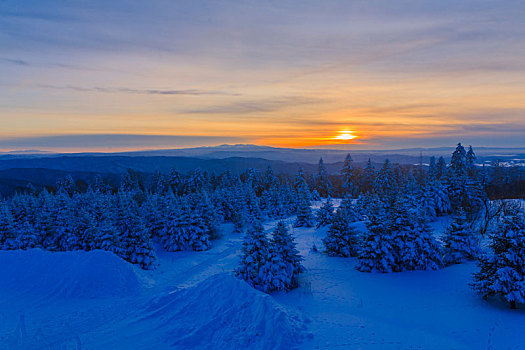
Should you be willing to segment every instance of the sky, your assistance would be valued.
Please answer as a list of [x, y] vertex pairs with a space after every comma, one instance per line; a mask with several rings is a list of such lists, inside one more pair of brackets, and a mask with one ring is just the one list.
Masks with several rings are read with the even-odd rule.
[[138, 0], [43, 1], [0, 0], [0, 150], [34, 149], [68, 151], [173, 148], [245, 143], [273, 146], [355, 149], [392, 149], [396, 148], [454, 146], [458, 141], [476, 146], [507, 147], [525, 147], [525, 1], [443, 0], [264, 1]]

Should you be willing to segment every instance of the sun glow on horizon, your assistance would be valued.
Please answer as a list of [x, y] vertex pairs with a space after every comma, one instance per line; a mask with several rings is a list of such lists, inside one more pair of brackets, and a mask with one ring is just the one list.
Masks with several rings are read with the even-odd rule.
[[354, 139], [358, 137], [352, 133], [354, 132], [350, 131], [340, 131], [340, 134], [333, 139], [345, 141], [349, 141]]

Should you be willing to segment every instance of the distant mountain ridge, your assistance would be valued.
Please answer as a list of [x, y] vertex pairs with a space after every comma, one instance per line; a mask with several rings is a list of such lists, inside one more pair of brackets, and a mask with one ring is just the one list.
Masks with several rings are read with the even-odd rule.
[[[456, 146], [432, 148], [413, 148], [390, 150], [357, 150], [293, 148], [283, 148], [245, 144], [236, 145], [226, 145], [203, 147], [133, 151], [104, 153], [100, 152], [66, 153], [52, 153], [36, 151], [23, 151], [0, 153], [0, 160], [25, 158], [70, 157], [80, 157], [84, 156], [97, 157], [119, 156], [134, 157], [184, 157], [205, 159], [248, 158], [260, 158], [274, 161], [316, 163], [322, 157], [326, 163], [338, 162], [343, 160], [346, 154], [350, 153], [356, 162], [364, 162], [371, 158], [373, 162], [381, 163], [388, 157], [393, 163], [414, 164], [420, 163], [420, 153], [424, 162], [428, 162], [430, 156], [443, 156], [448, 159]], [[499, 159], [505, 161], [516, 157], [525, 159], [525, 148], [502, 148], [474, 147], [480, 161]]]
[[[364, 166], [369, 157], [377, 168], [388, 157], [392, 163], [411, 164], [428, 163], [430, 155], [444, 156], [448, 162], [454, 147], [445, 147], [434, 149], [411, 149], [391, 151], [362, 151], [303, 149], [295, 149], [248, 145], [223, 145], [215, 147], [205, 147], [181, 149], [107, 153], [57, 153], [53, 154], [42, 152], [12, 152], [0, 154], [0, 194], [8, 194], [22, 189], [30, 182], [36, 187], [53, 186], [58, 178], [71, 174], [75, 180], [90, 182], [96, 175], [100, 175], [114, 183], [118, 183], [121, 174], [129, 169], [146, 174], [151, 174], [156, 171], [165, 173], [172, 169], [182, 173], [186, 173], [197, 168], [212, 173], [218, 174], [228, 170], [235, 174], [239, 174], [249, 168], [254, 168], [262, 172], [270, 165], [276, 174], [294, 175], [301, 167], [306, 173], [316, 173], [319, 158], [323, 157], [328, 174], [339, 174], [346, 154], [351, 153], [356, 166]], [[489, 162], [498, 158], [510, 165], [525, 164], [525, 149], [508, 149], [474, 148], [478, 155], [478, 162]]]

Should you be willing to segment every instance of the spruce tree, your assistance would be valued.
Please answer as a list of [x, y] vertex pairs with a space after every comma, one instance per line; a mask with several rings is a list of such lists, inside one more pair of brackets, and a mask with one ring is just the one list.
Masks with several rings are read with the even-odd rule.
[[201, 217], [193, 210], [189, 206], [186, 201], [180, 203], [179, 207], [175, 209], [167, 223], [164, 231], [162, 243], [164, 248], [168, 251], [201, 251], [209, 249], [211, 246], [210, 238], [206, 231], [205, 224]]
[[435, 176], [435, 178], [438, 180], [444, 179], [444, 176], [445, 178], [447, 168], [446, 163], [443, 157], [441, 155], [441, 158], [440, 156], [436, 165]]
[[279, 221], [273, 233], [272, 238], [272, 243], [277, 247], [276, 250], [286, 263], [290, 265], [292, 271], [295, 276], [305, 270], [301, 263], [303, 259], [296, 248], [296, 244], [294, 239], [292, 235], [287, 228], [283, 221]]
[[429, 161], [428, 176], [428, 181], [435, 181], [437, 177], [436, 161], [435, 156], [431, 156]]
[[410, 205], [412, 201], [406, 194], [397, 199], [387, 211], [380, 206], [375, 208], [369, 213], [368, 231], [365, 235], [359, 257], [360, 262], [358, 269], [363, 271], [399, 272], [409, 270], [435, 270], [441, 266], [441, 252], [437, 241], [433, 238], [431, 229], [419, 210]]
[[427, 206], [431, 206], [432, 217], [438, 216], [450, 213], [451, 209], [451, 205], [449, 197], [447, 193], [447, 189], [443, 183], [439, 180], [435, 180], [427, 183], [423, 190], [424, 192], [421, 200], [425, 202], [423, 204]]
[[456, 148], [452, 155], [450, 168], [448, 170], [448, 181], [449, 195], [453, 209], [456, 210], [460, 207], [466, 208], [467, 204], [467, 180], [466, 157], [466, 153], [464, 148], [459, 142]]
[[474, 274], [474, 281], [472, 285], [476, 292], [485, 298], [493, 296], [499, 296], [509, 303], [511, 308], [516, 308], [518, 304], [525, 304], [525, 220], [522, 213], [516, 212], [504, 217], [503, 221], [498, 231], [491, 235], [490, 253], [480, 257], [478, 265], [479, 265], [480, 271]]
[[127, 192], [120, 192], [118, 199], [118, 208], [116, 221], [116, 225], [119, 231], [119, 235], [121, 239], [121, 257], [134, 264], [138, 264], [142, 269], [151, 269], [155, 267], [157, 258], [148, 232], [139, 214], [139, 209], [137, 205], [131, 197], [131, 193]]
[[117, 255], [121, 256], [123, 253], [120, 242], [120, 237], [119, 232], [111, 220], [104, 218], [103, 220], [97, 223], [95, 241], [96, 239], [95, 249], [100, 249], [111, 252], [115, 253]]
[[440, 246], [434, 238], [426, 219], [418, 209], [412, 205], [413, 201], [405, 195], [399, 197], [395, 203], [390, 213], [390, 228], [393, 240], [392, 244], [396, 261], [396, 266], [394, 271], [417, 270], [438, 270], [442, 264]]
[[360, 221], [362, 220], [362, 216], [359, 212], [359, 211], [355, 202], [351, 197], [347, 196], [341, 201], [340, 205], [337, 210], [337, 213], [341, 215], [349, 222], [353, 222]]
[[16, 249], [16, 236], [14, 224], [14, 220], [9, 207], [8, 207], [7, 203], [0, 202], [0, 250], [5, 250]]
[[294, 186], [295, 190], [298, 192], [308, 189], [307, 188], [306, 176], [302, 168], [299, 168], [297, 173], [295, 177]]
[[269, 165], [266, 170], [264, 174], [263, 183], [265, 189], [267, 190], [274, 189], [278, 187], [279, 187], [279, 180], [275, 175], [271, 166]]
[[327, 197], [331, 195], [332, 191], [332, 185], [329, 179], [328, 178], [328, 174], [322, 158], [320, 158], [318, 166], [318, 170], [317, 175], [315, 181], [315, 187], [317, 191], [321, 197]]
[[443, 260], [445, 264], [456, 264], [468, 261], [475, 260], [478, 256], [480, 252], [479, 243], [474, 233], [467, 220], [465, 212], [461, 208], [455, 216], [450, 226], [446, 231], [443, 237], [444, 251], [444, 255]]
[[304, 193], [300, 199], [297, 216], [296, 220], [293, 227], [313, 227], [315, 223], [311, 208], [310, 203], [308, 199]]
[[367, 229], [363, 237], [363, 240], [358, 255], [358, 262], [357, 269], [364, 272], [372, 272], [376, 271], [386, 273], [396, 271], [396, 258], [394, 252], [393, 241], [393, 237], [391, 233], [389, 219], [386, 212], [382, 206], [377, 205], [373, 208], [370, 208], [368, 216]]
[[332, 218], [331, 224], [326, 237], [323, 240], [328, 256], [352, 257], [357, 256], [358, 251], [359, 237], [357, 230], [349, 225], [349, 223], [341, 213], [336, 213]]
[[236, 275], [247, 282], [248, 284], [257, 289], [268, 293], [272, 288], [272, 286], [267, 279], [267, 275], [263, 271], [264, 268], [268, 269], [268, 262], [270, 250], [270, 245], [262, 226], [261, 222], [253, 222], [247, 230], [243, 243], [241, 259], [239, 266], [235, 271]]
[[370, 158], [369, 158], [367, 162], [367, 165], [363, 172], [362, 179], [361, 190], [366, 193], [372, 191], [375, 180], [376, 174], [374, 167]]
[[36, 231], [38, 240], [39, 240], [37, 245], [49, 250], [58, 250], [58, 245], [56, 231], [56, 213], [55, 200], [54, 196], [44, 189], [38, 197], [38, 205], [40, 206], [39, 210], [35, 212], [35, 219], [33, 227]]
[[219, 221], [220, 219], [217, 210], [208, 193], [203, 192], [193, 198], [194, 216], [199, 217], [203, 225], [205, 231], [209, 239], [215, 239], [219, 237]]
[[37, 232], [36, 232], [34, 227], [27, 221], [24, 221], [19, 223], [16, 227], [18, 233], [16, 242], [16, 246], [20, 249], [24, 250], [34, 248], [41, 247], [39, 244], [40, 239]]
[[387, 198], [391, 197], [394, 193], [395, 186], [393, 174], [391, 166], [389, 159], [386, 159], [383, 165], [379, 171], [376, 178], [374, 182], [374, 191], [382, 197]]
[[272, 291], [281, 290], [290, 290], [298, 286], [298, 275], [305, 270], [301, 263], [303, 259], [296, 248], [296, 244], [292, 235], [291, 235], [282, 220], [277, 225], [273, 233], [270, 243], [269, 256], [268, 260], [263, 268], [263, 273], [270, 282]]
[[466, 160], [465, 158], [466, 163], [466, 167], [467, 173], [470, 178], [474, 178], [475, 176], [475, 164], [476, 156], [474, 151], [471, 145], [470, 145], [468, 150], [466, 154]]
[[353, 160], [350, 154], [347, 154], [344, 161], [342, 171], [341, 169], [341, 174], [343, 178], [343, 187], [348, 195], [352, 196], [356, 195], [357, 191], [357, 187], [355, 182], [355, 178], [354, 169], [352, 164]]
[[330, 225], [334, 212], [334, 208], [330, 196], [322, 205], [318, 211], [316, 213], [317, 228], [324, 226]]

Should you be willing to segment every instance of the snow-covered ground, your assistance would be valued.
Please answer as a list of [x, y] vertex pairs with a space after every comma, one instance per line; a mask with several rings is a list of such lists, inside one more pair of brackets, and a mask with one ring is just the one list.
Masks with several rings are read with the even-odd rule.
[[[143, 271], [105, 251], [52, 253], [39, 250], [0, 252], [0, 349], [214, 349], [324, 349], [525, 349], [525, 309], [509, 310], [506, 305], [482, 300], [469, 287], [472, 272], [477, 269], [474, 263], [453, 266], [438, 271], [385, 274], [357, 272], [354, 258], [334, 258], [312, 250], [312, 245], [321, 248], [326, 229], [292, 228], [307, 271], [301, 276], [299, 288], [291, 292], [268, 295], [254, 290], [231, 274], [237, 263], [242, 241], [242, 234], [231, 234], [231, 225], [223, 225], [224, 236], [214, 242], [213, 248], [204, 252], [159, 253], [160, 266], [155, 271]], [[445, 219], [433, 224], [434, 229], [441, 230], [447, 224]], [[277, 222], [267, 222], [265, 228], [270, 232]], [[364, 225], [358, 222], [357, 227], [363, 229]]]

